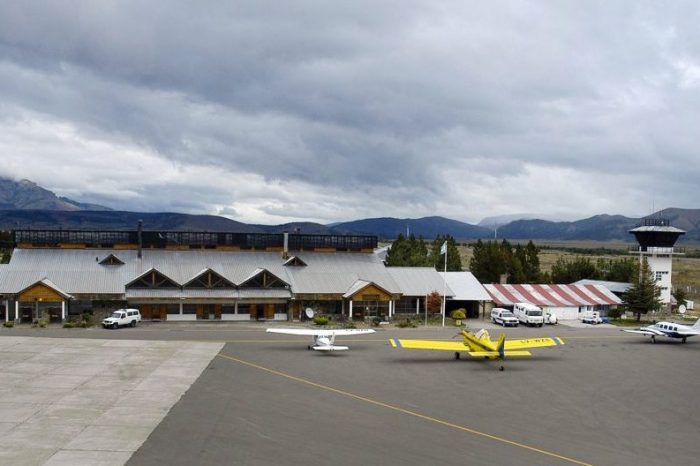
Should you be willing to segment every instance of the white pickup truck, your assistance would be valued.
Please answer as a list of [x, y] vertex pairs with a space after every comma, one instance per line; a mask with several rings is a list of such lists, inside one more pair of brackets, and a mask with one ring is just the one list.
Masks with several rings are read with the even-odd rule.
[[113, 328], [115, 329], [121, 326], [127, 326], [135, 327], [141, 320], [140, 310], [136, 309], [118, 309], [111, 314], [111, 316], [103, 320], [102, 324], [104, 328]]

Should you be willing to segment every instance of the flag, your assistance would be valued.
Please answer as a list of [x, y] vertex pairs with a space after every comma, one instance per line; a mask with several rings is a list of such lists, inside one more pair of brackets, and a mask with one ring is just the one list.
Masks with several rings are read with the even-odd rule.
[[440, 255], [448, 253], [447, 252], [447, 241], [445, 241], [442, 245], [440, 249]]

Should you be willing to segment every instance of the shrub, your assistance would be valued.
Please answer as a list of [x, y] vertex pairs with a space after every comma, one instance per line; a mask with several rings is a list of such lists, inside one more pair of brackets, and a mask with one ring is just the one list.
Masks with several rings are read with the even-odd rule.
[[353, 329], [357, 328], [356, 323], [350, 320], [346, 320], [348, 321], [343, 322], [342, 327], [343, 328], [349, 329]]
[[4, 327], [9, 328], [13, 328], [14, 326], [14, 321], [5, 321], [3, 324]]
[[44, 328], [47, 326], [50, 320], [50, 317], [47, 311], [43, 311], [41, 317], [38, 321], [38, 323], [39, 327]]
[[608, 310], [608, 317], [614, 319], [619, 319], [621, 315], [622, 312], [620, 308], [619, 307], [617, 308], [613, 308]]
[[451, 312], [450, 317], [455, 320], [465, 319], [466, 317], [466, 313], [465, 309], [461, 308], [455, 310]]
[[371, 320], [372, 325], [375, 326], [379, 326], [382, 321], [382, 318], [379, 316], [374, 316]]
[[313, 320], [315, 325], [321, 326], [326, 325], [329, 323], [329, 319], [327, 317], [323, 316], [315, 316]]
[[415, 322], [409, 318], [406, 319], [396, 324], [397, 327], [402, 328], [416, 328], [417, 326]]
[[63, 323], [63, 328], [75, 328], [75, 323], [70, 321], [68, 321]]

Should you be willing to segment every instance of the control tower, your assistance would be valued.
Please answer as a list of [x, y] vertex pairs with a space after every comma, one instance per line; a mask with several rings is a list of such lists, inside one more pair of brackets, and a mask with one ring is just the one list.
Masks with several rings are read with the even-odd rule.
[[641, 263], [643, 257], [646, 257], [651, 270], [661, 291], [660, 299], [662, 303], [668, 305], [671, 301], [671, 295], [672, 259], [673, 255], [683, 254], [682, 250], [677, 249], [674, 246], [679, 237], [686, 232], [671, 225], [668, 219], [654, 218], [646, 218], [641, 225], [629, 231], [636, 238], [639, 247], [629, 252], [638, 254]]

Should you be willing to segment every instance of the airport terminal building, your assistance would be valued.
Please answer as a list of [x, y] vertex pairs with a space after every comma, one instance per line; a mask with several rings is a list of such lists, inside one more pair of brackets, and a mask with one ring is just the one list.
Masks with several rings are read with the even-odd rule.
[[87, 312], [107, 312], [122, 307], [137, 307], [145, 320], [191, 321], [196, 320], [290, 320], [303, 318], [306, 309], [338, 319], [362, 320], [376, 316], [391, 316], [424, 312], [427, 295], [434, 291], [449, 297], [453, 295], [438, 272], [430, 267], [416, 268], [386, 267], [380, 255], [374, 253], [378, 243], [376, 236], [196, 232], [144, 231], [140, 229], [131, 231], [18, 230], [14, 232], [16, 246], [9, 264], [0, 266], [0, 319], [31, 322], [46, 314], [56, 323]]

